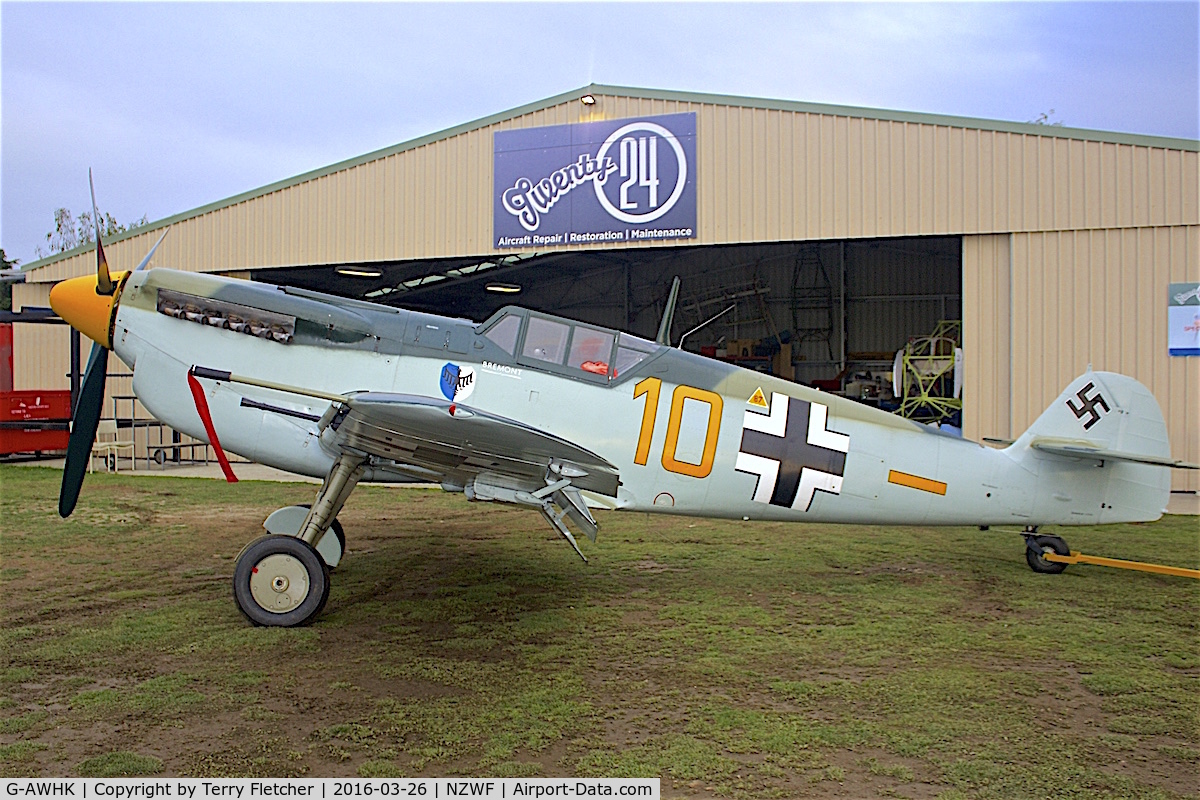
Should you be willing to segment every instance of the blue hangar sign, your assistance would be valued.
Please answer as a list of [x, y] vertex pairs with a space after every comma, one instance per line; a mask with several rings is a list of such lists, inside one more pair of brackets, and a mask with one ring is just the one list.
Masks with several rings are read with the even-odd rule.
[[494, 241], [497, 248], [526, 248], [550, 245], [683, 239], [696, 237], [696, 114], [686, 113], [495, 132], [494, 137]]

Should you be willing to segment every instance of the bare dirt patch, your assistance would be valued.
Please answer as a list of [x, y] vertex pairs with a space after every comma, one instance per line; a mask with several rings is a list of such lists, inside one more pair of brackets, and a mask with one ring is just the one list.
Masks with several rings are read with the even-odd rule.
[[[314, 487], [101, 477], [87, 486], [78, 516], [64, 523], [53, 514], [57, 475], [16, 475], [8, 469], [0, 552], [6, 626], [0, 633], [0, 771], [7, 775], [71, 775], [87, 759], [121, 750], [161, 759], [164, 775], [344, 776], [361, 775], [637, 775], [660, 777], [667, 797], [820, 797], [1055, 796], [1071, 785], [1098, 797], [1193, 797], [1197, 783], [1200, 591], [1176, 580], [1071, 570], [1058, 580], [1029, 573], [1016, 543], [960, 529], [947, 532], [738, 524], [607, 514], [586, 566], [532, 514], [431, 492], [362, 487], [342, 516], [350, 542], [324, 615], [308, 629], [252, 629], [235, 609], [230, 586], [235, 556], [274, 507], [310, 500]], [[1194, 532], [1169, 522], [1110, 535], [1166, 538], [1194, 547]]]

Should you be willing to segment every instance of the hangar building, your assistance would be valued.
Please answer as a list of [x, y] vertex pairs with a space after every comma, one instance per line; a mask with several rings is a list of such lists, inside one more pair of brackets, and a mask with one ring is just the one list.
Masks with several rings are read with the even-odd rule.
[[[721, 311], [733, 308], [688, 338], [684, 346], [835, 389], [891, 375], [893, 354], [912, 337], [930, 334], [941, 320], [961, 320], [963, 429], [968, 438], [1014, 439], [1087, 366], [1130, 374], [1151, 388], [1167, 416], [1173, 457], [1200, 463], [1200, 355], [1170, 355], [1168, 302], [1174, 284], [1200, 283], [1200, 141], [787, 101], [592, 85], [291, 178], [138, 228], [104, 246], [115, 270], [136, 266], [167, 224], [173, 227], [153, 265], [241, 276], [481, 320], [505, 303], [519, 304], [653, 337], [673, 275], [683, 279], [672, 342]], [[63, 326], [16, 324], [14, 331], [14, 389], [68, 387], [69, 337]], [[53, 282], [94, 271], [94, 253], [84, 247], [26, 265], [26, 283], [14, 286], [14, 309], [46, 306]], [[1176, 469], [1174, 490], [1200, 491], [1200, 475]], [[108, 381], [117, 398], [132, 393], [128, 378]], [[139, 414], [117, 400], [115, 415]]]

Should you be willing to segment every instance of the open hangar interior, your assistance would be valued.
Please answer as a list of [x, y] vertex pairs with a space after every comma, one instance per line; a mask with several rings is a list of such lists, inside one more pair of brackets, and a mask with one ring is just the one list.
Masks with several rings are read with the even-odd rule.
[[[136, 229], [105, 245], [116, 269], [137, 264], [167, 225], [173, 228], [152, 264], [256, 279], [478, 320], [509, 302], [653, 337], [674, 275], [683, 279], [672, 341], [732, 305], [732, 310], [688, 337], [683, 346], [779, 373], [781, 365], [761, 343], [788, 341], [793, 379], [844, 391], [858, 374], [891, 375], [891, 354], [946, 320], [961, 320], [963, 432], [970, 439], [1015, 437], [1087, 366], [1130, 374], [1149, 386], [1165, 410], [1174, 458], [1200, 462], [1200, 358], [1167, 356], [1167, 293], [1172, 282], [1200, 281], [1200, 143], [1189, 140], [793, 102], [592, 85], [286, 180]], [[695, 229], [692, 236], [656, 241], [499, 247], [494, 142], [502, 133], [670, 115], [694, 114]], [[15, 388], [64, 388], [70, 347], [61, 327], [17, 324], [14, 331]], [[26, 283], [14, 287], [14, 307], [43, 307], [53, 282], [94, 270], [94, 252], [82, 247], [26, 266]], [[1196, 492], [1200, 476], [1176, 469], [1173, 488]], [[109, 381], [112, 396], [131, 395], [129, 378]], [[487, 291], [496, 283], [521, 288], [517, 295]]]
[[[694, 329], [682, 345], [698, 353], [703, 346], [727, 351], [724, 357], [750, 369], [771, 370], [772, 358], [752, 352], [729, 352], [729, 343], [740, 340], [789, 342], [795, 381], [831, 381], [848, 369], [886, 373], [890, 382], [894, 355], [912, 335], [931, 333], [940, 321], [961, 318], [961, 242], [955, 237], [660, 248], [539, 254], [506, 260], [455, 260], [396, 265], [359, 265], [350, 271], [380, 270], [379, 277], [332, 274], [328, 268], [302, 268], [251, 273], [254, 278], [481, 321], [510, 303], [655, 338], [674, 276], [682, 280], [672, 330], [673, 345]], [[498, 285], [521, 290], [512, 294], [487, 290]]]

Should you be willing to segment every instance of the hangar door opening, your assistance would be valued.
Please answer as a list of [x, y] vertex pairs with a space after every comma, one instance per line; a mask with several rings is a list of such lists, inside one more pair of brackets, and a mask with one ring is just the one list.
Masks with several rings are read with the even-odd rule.
[[[683, 280], [672, 340], [690, 350], [831, 391], [922, 420], [944, 418], [961, 427], [961, 414], [933, 397], [919, 403], [914, 399], [922, 389], [954, 397], [954, 348], [961, 345], [962, 285], [962, 245], [959, 237], [943, 237], [796, 243], [682, 250], [664, 264], [644, 265], [632, 280], [629, 327], [642, 335], [654, 335], [671, 275], [679, 274]], [[912, 370], [921, 370], [924, 387], [916, 386]], [[893, 393], [895, 373], [900, 374], [900, 398]], [[915, 357], [897, 362], [897, 353], [906, 350]], [[719, 314], [723, 315], [688, 336], [688, 332]], [[940, 382], [927, 373], [944, 369]], [[932, 358], [921, 360], [915, 354], [929, 354]]]
[[895, 355], [914, 337], [930, 337], [942, 322], [962, 319], [962, 245], [960, 237], [911, 238], [516, 254], [500, 257], [265, 271], [253, 277], [480, 321], [504, 305], [514, 304], [654, 338], [674, 275], [683, 282], [672, 329], [672, 343], [687, 350], [832, 391], [895, 411], [892, 383]]

